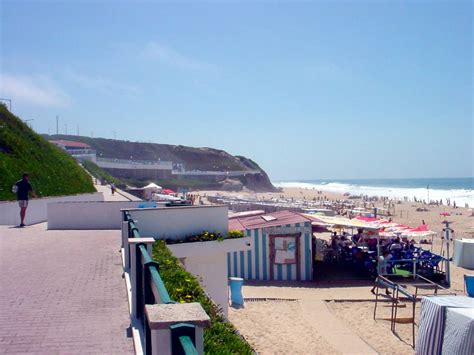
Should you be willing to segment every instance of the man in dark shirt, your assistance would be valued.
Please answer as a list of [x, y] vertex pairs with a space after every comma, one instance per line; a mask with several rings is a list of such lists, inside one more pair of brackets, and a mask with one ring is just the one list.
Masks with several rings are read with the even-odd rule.
[[26, 210], [28, 206], [29, 194], [31, 191], [32, 197], [37, 197], [33, 190], [31, 185], [29, 182], [29, 175], [26, 173], [24, 173], [21, 180], [17, 181], [15, 185], [17, 190], [16, 192], [17, 196], [17, 200], [20, 208], [20, 216], [21, 220], [20, 227], [25, 227], [24, 221], [26, 213]]

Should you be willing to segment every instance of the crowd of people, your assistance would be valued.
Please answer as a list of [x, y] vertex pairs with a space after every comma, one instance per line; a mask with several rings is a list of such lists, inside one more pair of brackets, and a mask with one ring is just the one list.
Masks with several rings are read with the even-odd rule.
[[362, 229], [358, 229], [357, 233], [351, 236], [345, 232], [339, 233], [334, 231], [327, 246], [324, 259], [327, 262], [347, 264], [354, 268], [357, 273], [367, 276], [374, 277], [380, 272], [389, 273], [387, 267], [389, 260], [411, 259], [418, 248], [414, 239], [410, 239], [397, 237], [380, 239], [380, 252], [378, 257], [377, 248], [378, 240], [376, 235], [365, 233]]

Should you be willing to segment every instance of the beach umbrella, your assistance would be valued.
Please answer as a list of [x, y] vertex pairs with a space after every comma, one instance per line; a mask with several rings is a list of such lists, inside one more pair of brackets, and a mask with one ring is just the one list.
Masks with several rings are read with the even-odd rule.
[[446, 218], [446, 216], [450, 216], [450, 213], [446, 212], [440, 213], [441, 216], [445, 216]]
[[171, 189], [164, 189], [163, 188], [162, 193], [167, 194], [173, 194], [176, 192]]

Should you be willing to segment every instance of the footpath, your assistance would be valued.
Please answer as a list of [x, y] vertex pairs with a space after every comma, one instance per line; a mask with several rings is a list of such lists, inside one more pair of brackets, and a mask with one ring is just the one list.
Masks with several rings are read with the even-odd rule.
[[[129, 330], [130, 322], [125, 282], [122, 276], [123, 271], [120, 250], [120, 230], [82, 231], [46, 230], [46, 222], [24, 228], [9, 226], [0, 226], [0, 315], [0, 353], [59, 353], [130, 354], [134, 352], [133, 343]], [[105, 193], [106, 200], [111, 200], [112, 196]], [[113, 198], [120, 198], [116, 193]]]

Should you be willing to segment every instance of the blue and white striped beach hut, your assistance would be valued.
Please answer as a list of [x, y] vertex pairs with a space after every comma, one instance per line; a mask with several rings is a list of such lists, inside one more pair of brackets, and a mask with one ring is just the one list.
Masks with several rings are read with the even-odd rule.
[[288, 211], [279, 211], [269, 214], [261, 214], [256, 216], [231, 218], [229, 222], [229, 230], [243, 230], [251, 245], [251, 250], [231, 252], [227, 255], [228, 277], [240, 277], [247, 280], [304, 280], [309, 281], [313, 279], [313, 254], [311, 220], [299, 214]]

